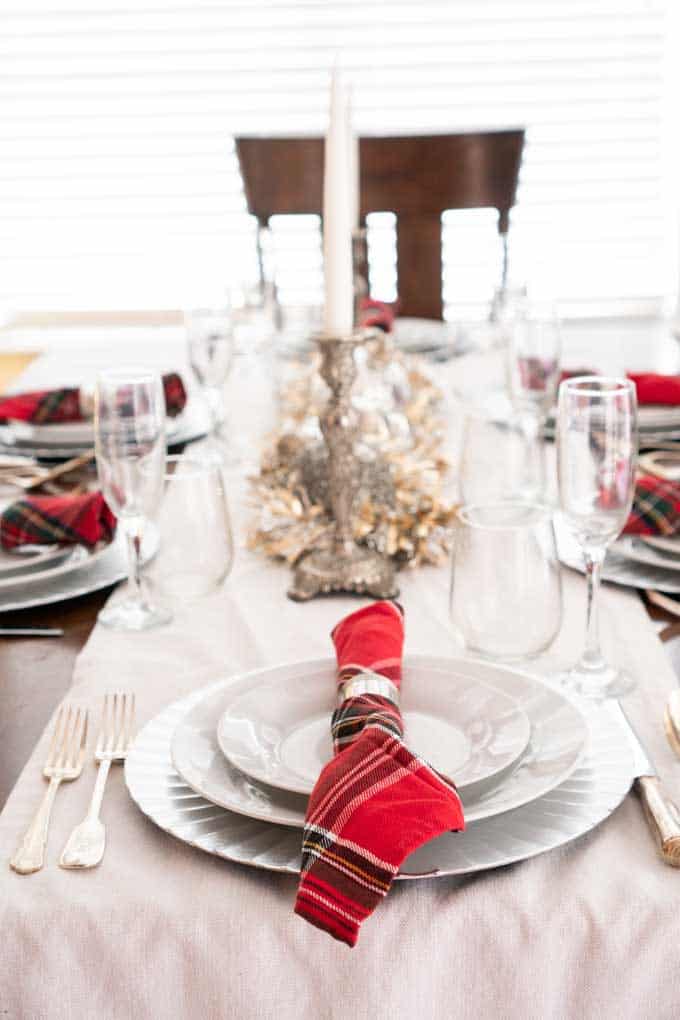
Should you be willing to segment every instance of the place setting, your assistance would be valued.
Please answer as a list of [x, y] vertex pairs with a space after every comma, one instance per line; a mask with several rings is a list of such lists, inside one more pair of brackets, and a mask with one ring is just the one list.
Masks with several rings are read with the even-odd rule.
[[[59, 265], [23, 238], [9, 264], [31, 262], [36, 288], [14, 286], [0, 330], [0, 632], [4, 654], [0, 702], [0, 927], [0, 1016], [221, 1018], [400, 1017], [548, 1018], [674, 1016], [675, 889], [680, 863], [680, 472], [680, 348], [667, 320], [637, 313], [668, 306], [651, 233], [660, 219], [648, 149], [663, 151], [654, 122], [635, 105], [628, 126], [649, 141], [628, 161], [618, 125], [619, 42], [656, 96], [651, 60], [662, 31], [648, 10], [615, 17], [615, 71], [599, 65], [603, 21], [582, 10], [553, 19], [525, 4], [502, 21], [439, 4], [337, 12], [326, 27], [322, 4], [165, 11], [78, 13], [69, 73], [51, 95], [50, 141], [59, 133], [61, 215], [50, 199], [50, 156], [41, 157], [35, 235], [42, 215], [60, 231]], [[451, 110], [473, 116], [476, 78], [486, 99], [500, 88], [507, 118], [486, 129], [451, 129]], [[39, 35], [47, 61], [13, 62], [53, 76], [50, 37], [69, 38], [56, 4]], [[589, 99], [564, 93], [564, 57], [582, 61]], [[97, 211], [91, 183], [81, 210], [76, 195], [95, 173], [106, 184], [106, 209]], [[108, 80], [124, 35], [136, 40], [114, 90]], [[22, 13], [13, 36], [31, 39], [36, 18]], [[526, 100], [534, 75], [541, 80], [540, 116]], [[10, 177], [34, 192], [25, 158]], [[345, 38], [347, 55], [326, 50], [333, 31]], [[91, 308], [70, 295], [82, 276]], [[408, 46], [423, 53], [409, 72]], [[76, 102], [75, 79], [91, 83]]]

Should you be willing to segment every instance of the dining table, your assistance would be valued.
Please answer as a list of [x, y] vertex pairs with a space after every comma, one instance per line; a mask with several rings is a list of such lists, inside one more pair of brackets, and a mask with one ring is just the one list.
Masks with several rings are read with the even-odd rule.
[[[7, 865], [45, 789], [42, 774], [54, 714], [62, 700], [89, 708], [95, 730], [105, 691], [126, 690], [136, 694], [138, 728], [175, 700], [234, 673], [276, 664], [331, 656], [330, 631], [341, 617], [367, 600], [339, 593], [300, 604], [287, 598], [291, 569], [247, 548], [246, 537], [254, 511], [248, 481], [276, 416], [277, 358], [245, 351], [237, 360], [227, 391], [228, 432], [240, 454], [225, 467], [237, 551], [233, 571], [220, 591], [176, 606], [170, 625], [129, 634], [98, 625], [95, 615], [107, 599], [121, 599], [125, 585], [60, 604], [5, 615], [0, 622], [64, 627], [64, 638], [0, 638], [0, 798], [7, 795], [0, 822], [0, 1017], [14, 1020], [94, 1018], [315, 1018], [515, 1018], [545, 1020], [670, 1018], [679, 1016], [680, 874], [659, 857], [634, 792], [590, 834], [519, 863], [457, 878], [427, 878], [395, 883], [350, 950], [294, 915], [296, 877], [225, 861], [182, 842], [153, 825], [130, 799], [122, 768], [113, 766], [102, 806], [108, 841], [103, 862], [95, 870], [63, 871], [56, 862], [69, 834], [85, 813], [96, 773], [91, 753], [81, 778], [58, 791], [44, 869], [29, 876], [16, 874]], [[680, 765], [663, 736], [663, 707], [678, 678], [637, 590], [605, 584], [600, 605], [604, 654], [634, 675], [637, 687], [624, 704], [672, 796], [680, 799]], [[181, 328], [166, 326], [129, 339], [122, 329], [44, 347], [19, 380], [27, 386], [89, 378], [99, 366], [134, 359], [187, 372]], [[680, 346], [664, 320], [569, 324], [564, 330], [564, 364], [617, 373], [643, 368], [669, 372], [680, 370]], [[404, 569], [397, 574], [409, 653], [463, 655], [448, 613], [449, 565]], [[503, 385], [503, 353], [485, 346], [435, 366], [447, 416], [453, 493], [464, 395]], [[549, 652], [518, 667], [549, 678], [574, 663], [583, 645], [586, 582], [578, 571], [564, 569], [562, 627]]]

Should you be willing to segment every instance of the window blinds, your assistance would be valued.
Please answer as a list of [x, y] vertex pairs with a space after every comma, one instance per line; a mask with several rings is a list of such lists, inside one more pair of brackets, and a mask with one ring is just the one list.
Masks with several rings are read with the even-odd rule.
[[[674, 293], [676, 236], [665, 128], [667, 14], [663, 0], [247, 0], [5, 0], [0, 11], [0, 304], [13, 310], [173, 309], [195, 303], [226, 282], [255, 276], [254, 225], [246, 210], [232, 139], [235, 133], [322, 133], [325, 127], [329, 70], [338, 55], [353, 90], [356, 129], [362, 134], [432, 132], [525, 125], [528, 139], [511, 233], [511, 275], [560, 300], [577, 315], [655, 311]], [[497, 281], [500, 252], [491, 210], [444, 215], [445, 295], [451, 315], [485, 303]], [[317, 222], [280, 225], [275, 244], [288, 300], [319, 300], [321, 272]], [[393, 217], [375, 220], [374, 250], [393, 251]], [[392, 297], [395, 276], [389, 265], [373, 275], [377, 296]]]

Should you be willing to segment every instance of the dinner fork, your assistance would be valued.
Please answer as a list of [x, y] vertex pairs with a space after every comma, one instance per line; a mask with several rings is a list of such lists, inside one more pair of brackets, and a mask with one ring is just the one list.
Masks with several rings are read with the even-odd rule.
[[57, 790], [62, 781], [71, 781], [79, 778], [83, 767], [87, 740], [88, 718], [87, 710], [62, 705], [58, 712], [43, 774], [49, 781], [49, 786], [19, 848], [10, 861], [10, 866], [19, 874], [29, 874], [42, 869], [52, 808]]
[[95, 752], [95, 760], [100, 764], [89, 808], [85, 818], [73, 831], [66, 844], [59, 861], [60, 867], [68, 869], [84, 869], [94, 867], [100, 863], [104, 855], [106, 835], [104, 826], [98, 816], [111, 763], [124, 761], [132, 737], [135, 711], [135, 695], [124, 693], [105, 694], [101, 725]]

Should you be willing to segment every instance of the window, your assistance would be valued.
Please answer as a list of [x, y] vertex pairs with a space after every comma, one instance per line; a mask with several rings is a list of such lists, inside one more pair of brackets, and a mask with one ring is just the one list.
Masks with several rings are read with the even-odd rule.
[[[528, 132], [519, 198], [511, 230], [511, 268], [567, 303], [575, 314], [658, 311], [675, 291], [675, 229], [664, 131], [666, 4], [658, 0], [221, 0], [4, 0], [0, 24], [0, 303], [14, 310], [73, 309], [174, 309], [194, 302], [226, 280], [255, 274], [254, 225], [247, 215], [232, 140], [234, 133], [322, 133], [326, 123], [328, 72], [338, 52], [353, 86], [356, 128], [362, 133], [411, 133], [525, 125]], [[446, 287], [450, 313], [486, 301], [497, 278], [499, 254], [493, 213], [486, 210], [445, 216]], [[320, 288], [320, 252], [316, 225], [282, 226], [276, 246], [288, 244], [287, 274], [296, 296]], [[392, 223], [388, 216], [376, 237], [389, 249]], [[376, 285], [387, 298], [393, 283], [384, 272]]]

